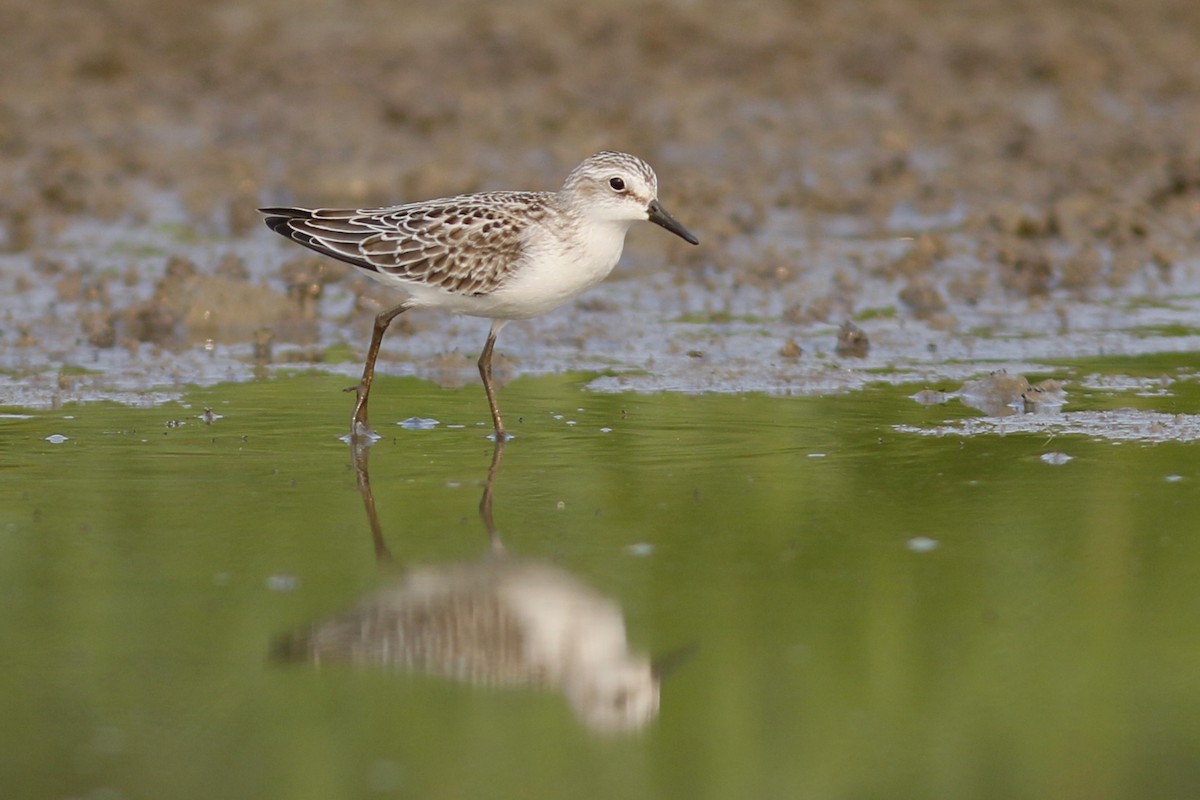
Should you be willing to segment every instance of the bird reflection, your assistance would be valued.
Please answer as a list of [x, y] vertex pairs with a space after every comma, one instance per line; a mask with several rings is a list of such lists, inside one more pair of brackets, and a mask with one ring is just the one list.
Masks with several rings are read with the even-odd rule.
[[[490, 553], [476, 561], [408, 568], [397, 582], [369, 595], [348, 612], [279, 639], [273, 653], [281, 659], [322, 664], [332, 662], [421, 672], [483, 685], [543, 687], [561, 691], [580, 720], [589, 728], [601, 731], [626, 731], [641, 728], [658, 715], [661, 674], [682, 660], [682, 651], [652, 664], [649, 657], [629, 650], [621, 607], [559, 567], [541, 561], [517, 558], [507, 554], [492, 518], [493, 493], [505, 445], [497, 440], [478, 510], [490, 542]], [[378, 559], [383, 563], [392, 559], [378, 520], [368, 470], [368, 447], [352, 444], [354, 464]]]

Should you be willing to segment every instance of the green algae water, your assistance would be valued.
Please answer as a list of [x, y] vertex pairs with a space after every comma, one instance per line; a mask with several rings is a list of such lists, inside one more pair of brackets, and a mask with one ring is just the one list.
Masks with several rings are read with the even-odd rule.
[[[909, 386], [828, 398], [592, 394], [571, 376], [516, 380], [500, 396], [514, 434], [490, 480], [492, 530], [478, 512], [495, 455], [481, 391], [444, 391], [417, 380], [379, 379], [372, 418], [384, 437], [368, 451], [375, 534], [345, 432], [351, 404], [336, 376], [296, 376], [193, 391], [183, 403], [142, 409], [98, 404], [0, 418], [0, 686], [0, 794], [7, 798], [742, 797], [1190, 797], [1200, 780], [1200, 453], [1195, 445], [1123, 443], [1040, 434], [922, 436], [900, 430], [978, 416], [965, 408], [914, 404]], [[367, 663], [284, 662], [273, 655], [282, 637], [342, 614], [408, 575], [470, 570], [494, 554], [496, 539], [510, 558], [534, 562], [620, 615], [630, 654], [689, 653], [661, 682], [658, 711], [633, 730], [599, 731], [554, 681], [519, 686]], [[1200, 409], [1197, 385], [1181, 381], [1162, 410], [1188, 415]], [[430, 430], [395, 425], [410, 416], [438, 420]]]

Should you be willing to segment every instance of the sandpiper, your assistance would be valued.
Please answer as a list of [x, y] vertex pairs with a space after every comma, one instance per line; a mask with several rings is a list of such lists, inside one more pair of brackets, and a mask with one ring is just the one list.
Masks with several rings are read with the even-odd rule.
[[558, 192], [487, 192], [373, 209], [261, 208], [268, 228], [309, 248], [358, 267], [370, 277], [406, 293], [403, 302], [377, 314], [352, 418], [351, 438], [369, 437], [368, 398], [381, 340], [391, 321], [410, 308], [437, 308], [492, 320], [478, 365], [498, 441], [506, 436], [491, 377], [491, 358], [497, 335], [508, 321], [536, 317], [563, 305], [606, 278], [620, 257], [628, 228], [636, 221], [649, 220], [695, 245], [699, 240], [665, 210], [657, 199], [657, 177], [647, 162], [626, 153], [604, 151], [591, 156], [572, 170]]

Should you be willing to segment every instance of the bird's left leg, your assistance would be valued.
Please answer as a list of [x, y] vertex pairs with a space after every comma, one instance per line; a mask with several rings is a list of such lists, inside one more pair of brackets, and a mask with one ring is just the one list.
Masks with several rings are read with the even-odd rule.
[[374, 375], [375, 365], [383, 336], [393, 319], [408, 309], [410, 306], [407, 302], [381, 312], [376, 316], [372, 338], [360, 383], [353, 389], [358, 396], [352, 418], [351, 439], [370, 436], [370, 429], [368, 423], [368, 398]]
[[495, 343], [498, 334], [508, 320], [493, 320], [483, 351], [478, 362], [478, 368], [488, 401], [492, 417], [497, 441], [503, 441], [506, 437], [503, 421], [498, 406], [494, 387], [492, 381], [492, 356]]

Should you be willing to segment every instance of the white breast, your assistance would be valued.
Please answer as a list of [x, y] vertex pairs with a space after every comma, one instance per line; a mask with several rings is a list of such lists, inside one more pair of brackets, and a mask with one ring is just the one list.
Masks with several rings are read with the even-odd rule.
[[619, 260], [629, 225], [625, 222], [613, 223], [590, 223], [570, 237], [551, 235], [547, 229], [541, 229], [538, 236], [527, 243], [526, 258], [510, 280], [488, 298], [489, 313], [478, 315], [501, 319], [526, 319], [544, 314], [570, 301], [606, 278]]

